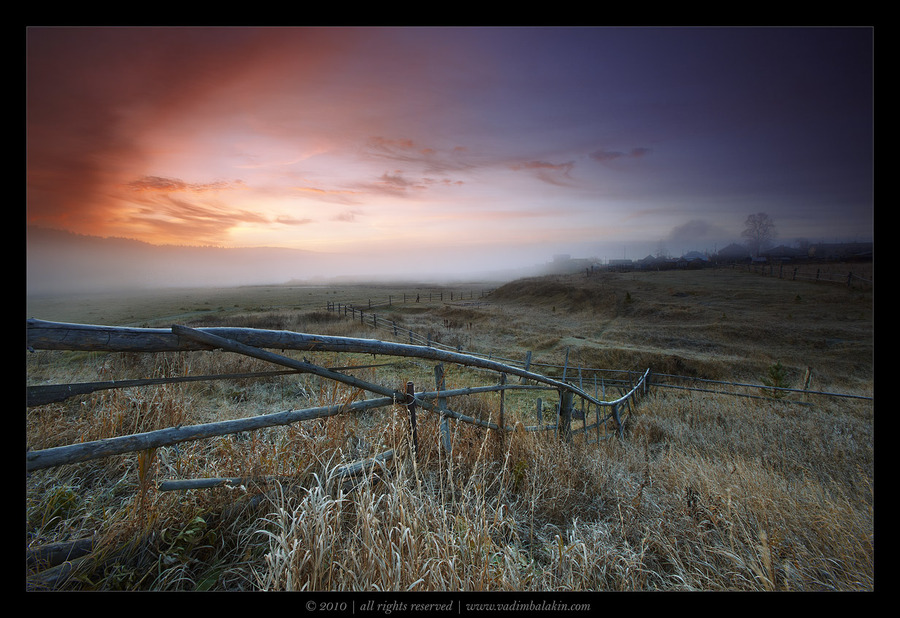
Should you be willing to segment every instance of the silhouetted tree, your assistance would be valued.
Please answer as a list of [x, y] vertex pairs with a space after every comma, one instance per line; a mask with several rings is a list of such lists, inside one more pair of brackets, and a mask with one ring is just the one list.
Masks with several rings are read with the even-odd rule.
[[748, 248], [753, 256], [758, 257], [761, 250], [765, 248], [776, 235], [774, 221], [765, 213], [761, 212], [747, 216], [745, 223], [745, 228], [741, 235], [746, 241]]

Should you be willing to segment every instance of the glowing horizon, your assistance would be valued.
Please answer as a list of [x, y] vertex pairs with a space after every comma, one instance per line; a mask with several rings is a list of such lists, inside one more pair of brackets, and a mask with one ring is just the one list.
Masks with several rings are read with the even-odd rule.
[[871, 236], [873, 228], [872, 31], [865, 29], [425, 28], [32, 28], [27, 31], [27, 223], [96, 236], [125, 237], [157, 245], [268, 246], [323, 251], [385, 251], [408, 242], [437, 247], [545, 246], [546, 256], [568, 245], [604, 247], [692, 242], [699, 248], [739, 240], [743, 221], [751, 212], [766, 211], [775, 219], [781, 239]]

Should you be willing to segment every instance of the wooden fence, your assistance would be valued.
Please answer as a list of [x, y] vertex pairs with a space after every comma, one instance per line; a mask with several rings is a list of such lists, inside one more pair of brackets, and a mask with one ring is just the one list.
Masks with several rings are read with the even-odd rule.
[[[551, 431], [564, 440], [594, 431], [598, 440], [615, 435], [622, 437], [627, 416], [650, 386], [650, 370], [640, 374], [618, 398], [606, 402], [566, 379], [558, 379], [492, 359], [431, 347], [366, 339], [258, 329], [219, 327], [195, 329], [176, 325], [169, 328], [138, 328], [61, 323], [28, 319], [26, 343], [29, 350], [56, 350], [154, 353], [179, 351], [222, 350], [254, 357], [288, 369], [281, 371], [239, 375], [272, 375], [276, 373], [306, 373], [343, 383], [379, 397], [350, 403], [265, 414], [249, 418], [178, 427], [26, 452], [26, 471], [31, 471], [224, 435], [398, 405], [409, 414], [412, 445], [417, 444], [416, 411], [420, 408], [440, 416], [442, 447], [452, 450], [449, 418], [499, 431]], [[435, 390], [416, 391], [411, 381], [402, 391], [357, 378], [338, 368], [329, 368], [269, 351], [274, 349], [319, 352], [360, 353], [435, 361]], [[557, 393], [552, 422], [543, 424], [542, 399], [537, 400], [538, 425], [506, 424], [502, 394], [509, 390], [543, 390]], [[232, 375], [166, 378], [27, 387], [29, 405], [36, 405], [98, 390], [190, 380], [216, 379]], [[454, 411], [449, 403], [454, 397], [485, 392], [502, 393], [498, 422], [485, 421]], [[443, 362], [499, 374], [499, 382], [495, 384], [447, 390], [444, 385]], [[370, 459], [345, 466], [336, 472], [338, 476], [352, 475], [393, 457], [391, 450]], [[160, 489], [179, 489], [220, 484], [228, 479], [204, 479], [161, 484]], [[583, 419], [582, 426], [573, 429], [572, 419]], [[508, 375], [520, 378], [518, 383], [508, 382]], [[602, 436], [608, 424], [614, 431]]]
[[862, 276], [852, 271], [847, 271], [846, 273], [838, 272], [832, 268], [815, 267], [814, 271], [811, 267], [801, 268], [795, 265], [780, 263], [768, 263], [764, 264], [747, 264], [747, 271], [793, 281], [809, 281], [817, 283], [834, 283], [846, 285], [849, 289], [855, 287], [869, 290], [873, 284], [873, 280]]
[[[629, 370], [570, 366], [568, 362], [568, 348], [563, 365], [532, 361], [532, 353], [528, 352], [523, 361], [497, 355], [492, 350], [485, 353], [469, 350], [463, 350], [461, 345], [452, 346], [444, 344], [435, 333], [441, 330], [452, 330], [452, 326], [434, 327], [424, 334], [405, 328], [392, 319], [379, 315], [378, 310], [394, 306], [394, 299], [390, 296], [387, 301], [382, 300], [374, 302], [368, 298], [365, 305], [346, 302], [329, 301], [326, 306], [326, 311], [351, 319], [382, 333], [402, 341], [456, 352], [522, 367], [526, 370], [539, 369], [546, 375], [551, 372], [562, 373], [562, 380], [578, 381], [581, 388], [585, 380], [595, 385], [595, 396], [606, 397], [607, 388], [615, 390], [630, 389], [636, 380], [640, 380], [640, 372]], [[444, 298], [461, 301], [474, 298], [474, 293], [465, 294], [441, 292], [427, 293], [428, 302], [436, 301], [441, 303]], [[419, 294], [403, 294], [403, 302], [419, 302]], [[421, 294], [424, 303], [426, 294]], [[591, 378], [585, 378], [584, 374], [589, 374]]]

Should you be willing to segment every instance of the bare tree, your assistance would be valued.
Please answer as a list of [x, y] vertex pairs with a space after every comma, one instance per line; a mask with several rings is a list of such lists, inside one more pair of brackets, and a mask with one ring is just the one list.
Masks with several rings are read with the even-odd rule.
[[663, 241], [659, 241], [656, 252], [655, 257], [661, 259], [668, 258], [668, 249]]
[[745, 223], [745, 228], [741, 235], [745, 240], [752, 255], [758, 257], [761, 250], [767, 247], [776, 234], [774, 221], [765, 213], [761, 212], [747, 216]]

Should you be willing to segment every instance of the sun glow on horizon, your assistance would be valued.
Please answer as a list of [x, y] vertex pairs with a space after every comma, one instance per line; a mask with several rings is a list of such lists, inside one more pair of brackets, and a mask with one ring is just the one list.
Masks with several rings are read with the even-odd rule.
[[[372, 252], [372, 260], [392, 258], [398, 247], [497, 256], [498, 247], [512, 255], [515, 244], [548, 255], [642, 243], [641, 253], [668, 239], [699, 249], [738, 240], [746, 214], [770, 208], [784, 238], [821, 234], [871, 236], [873, 220], [870, 33], [851, 29], [574, 29], [359, 28], [35, 28], [28, 31], [27, 223], [88, 235], [134, 239], [159, 246], [282, 247], [327, 252]], [[795, 49], [816, 50], [817, 72], [810, 71]], [[806, 110], [827, 97], [830, 105], [813, 116]], [[846, 87], [834, 94], [836, 78]]]

